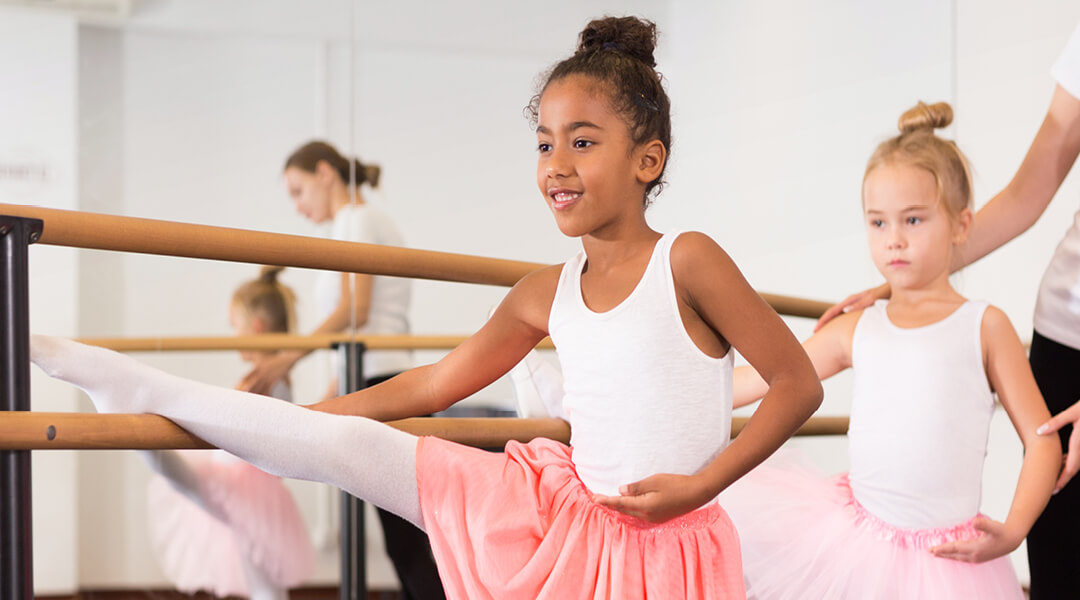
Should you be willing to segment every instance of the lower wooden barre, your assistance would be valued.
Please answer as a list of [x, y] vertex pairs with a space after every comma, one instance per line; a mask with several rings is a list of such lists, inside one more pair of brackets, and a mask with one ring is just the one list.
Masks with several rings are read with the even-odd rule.
[[[329, 349], [336, 344], [353, 341], [363, 343], [368, 350], [401, 349], [434, 350], [450, 350], [467, 340], [467, 336], [435, 335], [422, 336], [410, 335], [377, 335], [338, 333], [302, 336], [286, 334], [269, 333], [249, 336], [102, 338], [80, 338], [75, 341], [121, 352], [202, 351], [241, 351], [306, 350]], [[554, 349], [550, 338], [545, 338], [536, 347], [542, 349]]]
[[[5, 411], [0, 413], [0, 450], [22, 450], [75, 449], [79, 450], [168, 449], [208, 449], [214, 447], [163, 417], [155, 415], [67, 413]], [[417, 435], [430, 435], [472, 446], [489, 448], [504, 446], [509, 439], [526, 442], [536, 437], [545, 437], [569, 444], [570, 432], [568, 424], [560, 419], [474, 418], [412, 418], [387, 423], [396, 428]], [[848, 427], [848, 417], [815, 417], [806, 422], [795, 435], [845, 435]], [[737, 435], [749, 419], [740, 416], [732, 422], [732, 436]]]
[[[36, 450], [59, 449], [95, 450], [110, 449], [207, 449], [215, 448], [162, 416], [142, 414], [103, 414], [12, 411], [0, 413], [0, 450]], [[463, 444], [481, 447], [500, 447], [510, 440], [528, 441], [536, 437], [546, 437], [569, 443], [569, 425], [558, 419], [470, 418], [412, 418], [387, 423], [395, 428], [417, 435], [433, 435]]]

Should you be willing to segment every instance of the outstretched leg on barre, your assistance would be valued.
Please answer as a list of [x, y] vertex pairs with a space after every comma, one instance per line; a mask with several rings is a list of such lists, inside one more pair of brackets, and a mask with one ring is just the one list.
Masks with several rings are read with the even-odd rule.
[[167, 374], [110, 350], [80, 344], [69, 340], [35, 335], [31, 337], [31, 360], [51, 376], [71, 383], [87, 392], [100, 413], [152, 413], [164, 416], [195, 435], [277, 476], [326, 482], [392, 512], [423, 529], [416, 479], [416, 437], [367, 418], [325, 414], [262, 396], [221, 388]]

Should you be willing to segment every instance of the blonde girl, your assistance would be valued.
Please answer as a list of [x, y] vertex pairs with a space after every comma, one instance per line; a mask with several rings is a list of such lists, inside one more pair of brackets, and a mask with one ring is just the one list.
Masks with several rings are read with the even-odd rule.
[[[972, 220], [970, 178], [965, 158], [954, 144], [933, 134], [953, 119], [948, 104], [918, 104], [900, 117], [900, 135], [881, 143], [869, 160], [863, 180], [863, 209], [871, 258], [892, 289], [892, 297], [830, 321], [803, 344], [822, 380], [850, 367], [854, 376], [849, 442], [850, 472], [829, 479], [781, 460], [768, 462], [720, 496], [741, 533], [749, 595], [757, 599], [864, 598], [887, 599], [1023, 599], [1023, 595], [1007, 555], [1017, 548], [1050, 498], [1061, 457], [1057, 441], [1035, 434], [1049, 414], [1030, 371], [1022, 345], [1004, 312], [986, 303], [964, 299], [949, 283], [949, 268], [957, 248], [965, 242]], [[1003, 522], [979, 515], [983, 463], [996, 394], [1009, 416], [1026, 450], [1012, 505]], [[735, 406], [750, 403], [769, 388], [752, 368], [739, 368], [735, 376]]]

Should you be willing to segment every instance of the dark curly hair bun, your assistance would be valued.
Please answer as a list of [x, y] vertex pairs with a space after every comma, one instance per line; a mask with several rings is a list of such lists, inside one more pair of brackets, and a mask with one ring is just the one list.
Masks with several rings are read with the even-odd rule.
[[577, 54], [601, 51], [616, 51], [637, 59], [651, 67], [656, 67], [654, 53], [657, 43], [657, 33], [655, 23], [634, 17], [608, 17], [591, 21], [580, 33]]

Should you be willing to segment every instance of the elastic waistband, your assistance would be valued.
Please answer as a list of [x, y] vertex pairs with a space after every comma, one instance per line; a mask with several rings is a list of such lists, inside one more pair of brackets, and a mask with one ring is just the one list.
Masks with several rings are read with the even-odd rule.
[[871, 513], [853, 497], [847, 474], [837, 477], [837, 485], [843, 489], [848, 500], [845, 508], [853, 512], [856, 526], [863, 527], [869, 530], [878, 538], [892, 542], [903, 547], [926, 549], [948, 542], [964, 539], [973, 539], [981, 534], [973, 525], [975, 517], [957, 525], [939, 528], [921, 529], [902, 528], [886, 522]]

